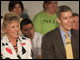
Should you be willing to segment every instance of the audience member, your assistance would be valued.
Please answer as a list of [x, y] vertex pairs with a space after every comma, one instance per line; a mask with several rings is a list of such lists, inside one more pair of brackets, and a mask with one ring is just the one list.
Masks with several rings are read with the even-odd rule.
[[19, 23], [20, 19], [18, 15], [17, 15], [13, 12], [7, 12], [9, 13], [5, 13], [3, 17], [2, 30], [4, 31], [5, 35], [1, 40], [1, 59], [32, 59], [31, 54], [32, 56], [31, 50], [32, 52], [31, 48], [31, 45], [30, 40], [31, 39], [19, 36]]
[[[8, 10], [11, 12], [15, 12], [19, 17], [21, 13], [22, 13], [24, 9], [23, 3], [20, 1], [10, 1], [9, 3]], [[1, 39], [5, 34], [1, 28]], [[2, 26], [3, 19], [1, 19], [1, 24]], [[23, 18], [20, 17], [20, 21], [22, 21]], [[20, 30], [19, 33], [21, 33]], [[19, 26], [19, 28], [20, 28], [20, 27]]]
[[42, 58], [41, 55], [41, 48], [42, 36], [40, 33], [36, 32], [34, 32], [34, 26], [31, 20], [27, 19], [23, 19], [20, 24], [20, 28], [22, 33], [21, 32], [20, 36], [24, 36], [30, 38], [32, 43], [33, 55], [33, 59], [41, 59]]
[[[75, 30], [71, 29], [72, 28], [73, 20], [72, 16], [72, 12], [71, 8], [65, 5], [61, 5], [63, 6], [59, 6], [56, 12], [57, 16], [57, 19], [59, 23], [59, 27], [58, 27], [51, 31], [45, 34], [42, 38], [41, 53], [42, 51], [42, 59], [79, 59], [79, 32]], [[67, 39], [65, 35], [67, 33], [69, 35], [68, 39]], [[66, 40], [69, 40], [67, 43], [66, 44]]]
[[75, 13], [73, 13], [73, 27], [72, 28], [78, 31], [79, 31], [79, 14]]
[[59, 23], [57, 21], [56, 11], [57, 7], [57, 1], [44, 1], [43, 6], [44, 10], [35, 15], [34, 19], [33, 17], [34, 30], [42, 34], [43, 35], [48, 32], [52, 30], [53, 29], [54, 29], [59, 26]]

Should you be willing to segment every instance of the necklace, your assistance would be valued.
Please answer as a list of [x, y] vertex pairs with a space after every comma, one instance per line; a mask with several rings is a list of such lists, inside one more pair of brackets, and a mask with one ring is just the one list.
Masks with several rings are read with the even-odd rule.
[[17, 52], [18, 48], [17, 50], [17, 42], [16, 40], [16, 45], [13, 46], [16, 52]]

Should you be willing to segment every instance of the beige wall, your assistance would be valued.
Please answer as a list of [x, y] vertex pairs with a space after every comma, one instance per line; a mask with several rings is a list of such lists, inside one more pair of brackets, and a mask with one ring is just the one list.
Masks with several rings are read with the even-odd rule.
[[[33, 19], [33, 18], [35, 15], [36, 14], [41, 11], [43, 10], [43, 1], [22, 1], [24, 6], [24, 8], [25, 8], [23, 13], [27, 14], [32, 21]], [[62, 5], [66, 5], [70, 7], [71, 7], [72, 11], [78, 13], [79, 13], [79, 1], [58, 1], [58, 6]], [[8, 5], [9, 1], [1, 1], [1, 16], [5, 15], [3, 14], [7, 12], [8, 12]]]

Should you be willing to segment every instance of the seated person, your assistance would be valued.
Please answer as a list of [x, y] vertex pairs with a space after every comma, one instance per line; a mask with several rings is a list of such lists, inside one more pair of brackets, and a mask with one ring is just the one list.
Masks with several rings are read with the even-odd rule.
[[32, 43], [33, 55], [33, 59], [41, 59], [41, 48], [42, 36], [40, 33], [36, 32], [34, 32], [34, 26], [31, 20], [27, 19], [23, 19], [20, 24], [20, 28], [22, 33], [21, 32], [20, 36], [24, 36], [30, 38]]
[[44, 1], [43, 4], [43, 10], [36, 14], [33, 19], [32, 21], [34, 25], [34, 30], [37, 32], [41, 33], [43, 35], [52, 30], [59, 26], [59, 24], [57, 20], [56, 11], [58, 4], [57, 3], [59, 2], [55, 1]]
[[32, 52], [31, 48], [32, 49], [31, 47], [30, 38], [27, 38], [19, 36], [19, 24], [20, 20], [19, 16], [12, 12], [7, 12], [9, 13], [6, 13], [3, 17], [2, 29], [5, 34], [5, 35], [1, 40], [1, 59], [32, 59], [32, 53], [30, 52]]
[[72, 28], [78, 31], [79, 31], [79, 14], [75, 13], [73, 13], [73, 27]]

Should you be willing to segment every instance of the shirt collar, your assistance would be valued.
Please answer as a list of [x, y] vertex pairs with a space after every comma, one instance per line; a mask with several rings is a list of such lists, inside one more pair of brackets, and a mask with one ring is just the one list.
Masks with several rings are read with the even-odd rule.
[[[66, 34], [63, 30], [59, 27], [62, 37]], [[69, 37], [71, 37], [71, 29], [68, 33]]]

